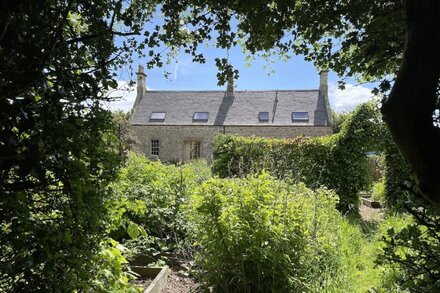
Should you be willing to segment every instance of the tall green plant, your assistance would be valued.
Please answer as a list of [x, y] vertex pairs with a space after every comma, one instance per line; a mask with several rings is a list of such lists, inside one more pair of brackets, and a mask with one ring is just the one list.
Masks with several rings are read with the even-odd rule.
[[112, 185], [114, 197], [106, 204], [113, 211], [111, 235], [117, 239], [124, 242], [143, 234], [143, 238], [128, 242], [128, 245], [138, 253], [150, 254], [152, 256], [161, 252], [172, 251], [176, 252], [181, 247], [187, 236], [189, 224], [182, 206], [187, 203], [189, 195], [198, 184], [210, 176], [209, 168], [202, 162], [193, 163], [185, 165], [165, 165], [158, 161], [151, 161], [143, 155], [134, 153], [128, 153], [126, 164], [118, 173], [118, 178]]
[[195, 222], [194, 236], [200, 249], [195, 260], [201, 267], [200, 278], [209, 286], [220, 292], [353, 292], [356, 287], [356, 263], [349, 261], [352, 257], [356, 258], [363, 243], [361, 234], [358, 229], [349, 225], [335, 208], [337, 198], [333, 192], [323, 189], [312, 191], [303, 184], [289, 184], [270, 177], [266, 172], [260, 175], [251, 175], [241, 179], [211, 179], [203, 183], [193, 195], [191, 205], [191, 219]]

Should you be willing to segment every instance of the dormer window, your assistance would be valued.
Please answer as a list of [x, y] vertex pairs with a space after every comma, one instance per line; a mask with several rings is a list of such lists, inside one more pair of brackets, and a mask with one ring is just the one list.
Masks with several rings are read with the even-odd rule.
[[193, 116], [193, 122], [207, 122], [209, 118], [209, 112], [195, 112]]
[[309, 118], [308, 112], [292, 112], [292, 122], [308, 122]]
[[166, 112], [152, 112], [149, 119], [150, 122], [163, 122], [165, 120]]
[[269, 122], [269, 113], [267, 112], [259, 112], [259, 121], [260, 123]]

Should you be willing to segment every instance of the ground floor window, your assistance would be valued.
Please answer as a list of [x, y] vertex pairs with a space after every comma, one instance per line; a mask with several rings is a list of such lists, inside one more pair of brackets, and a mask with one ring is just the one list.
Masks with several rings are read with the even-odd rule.
[[191, 142], [191, 148], [190, 159], [199, 159], [201, 156], [201, 143], [198, 141], [195, 141]]
[[160, 140], [155, 139], [151, 140], [150, 145], [150, 154], [153, 156], [159, 156], [159, 141]]
[[190, 141], [185, 141], [185, 160], [192, 160], [201, 158], [202, 154], [202, 149], [201, 142], [196, 140], [192, 140]]

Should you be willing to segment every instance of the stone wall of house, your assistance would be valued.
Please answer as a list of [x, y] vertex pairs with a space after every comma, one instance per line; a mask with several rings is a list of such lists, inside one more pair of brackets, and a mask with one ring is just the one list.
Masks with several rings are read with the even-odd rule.
[[332, 134], [332, 127], [326, 126], [259, 126], [226, 126], [226, 130], [225, 133], [232, 134], [236, 134], [242, 136], [258, 136], [272, 138], [290, 138], [303, 135], [312, 137], [321, 136]]
[[223, 132], [223, 127], [219, 126], [197, 125], [192, 126], [158, 125], [134, 125], [133, 128], [138, 138], [140, 144], [140, 148], [144, 151], [146, 155], [150, 155], [150, 147], [151, 140], [159, 139], [159, 159], [163, 161], [184, 161], [184, 149], [185, 141], [193, 140], [200, 141], [202, 150], [201, 155], [209, 161], [211, 160], [212, 152], [211, 142], [214, 135], [220, 132]]
[[290, 138], [301, 135], [308, 136], [320, 136], [332, 134], [332, 128], [329, 126], [268, 126], [264, 125], [248, 126], [223, 126], [201, 125], [133, 125], [132, 127], [138, 138], [141, 150], [150, 157], [150, 147], [151, 140], [159, 140], [159, 159], [163, 161], [184, 161], [185, 141], [200, 141], [202, 146], [201, 150], [201, 154], [209, 163], [212, 159], [212, 139], [218, 133], [235, 134], [243, 136], [257, 136], [273, 138]]

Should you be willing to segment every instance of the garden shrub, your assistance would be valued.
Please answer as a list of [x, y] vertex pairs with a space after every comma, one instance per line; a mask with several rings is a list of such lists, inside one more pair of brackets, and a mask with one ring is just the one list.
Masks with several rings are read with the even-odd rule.
[[[116, 154], [110, 147], [113, 131], [109, 113], [98, 109], [92, 111], [81, 102], [75, 104], [52, 104], [53, 100], [42, 100], [35, 105], [35, 112], [28, 111], [29, 116], [39, 117], [25, 127], [34, 127], [24, 130], [17, 129], [10, 133], [14, 143], [9, 146], [14, 151], [9, 157], [15, 159], [6, 164], [3, 158], [0, 178], [0, 292], [84, 292], [99, 291], [96, 287], [96, 278], [103, 276], [101, 251], [105, 249], [106, 229], [109, 219], [109, 210], [103, 206], [110, 194], [108, 186], [112, 181], [119, 162]], [[127, 276], [122, 270], [115, 270], [112, 279], [120, 287]], [[120, 264], [106, 259], [106, 268], [115, 268]], [[107, 281], [102, 280], [102, 287], [109, 292], [113, 290]]]
[[352, 292], [356, 282], [356, 264], [350, 261], [350, 257], [357, 254], [362, 244], [362, 236], [360, 231], [347, 223], [335, 208], [337, 197], [333, 192], [326, 189], [310, 190], [303, 184], [294, 184], [276, 180], [264, 172], [259, 175], [250, 175], [242, 179], [222, 179], [216, 178], [205, 181], [195, 192], [189, 206], [195, 227], [193, 231], [199, 250], [195, 259], [201, 270], [199, 275], [204, 284], [213, 288], [217, 292]]
[[371, 191], [371, 199], [374, 201], [380, 202], [383, 205], [385, 198], [385, 184], [383, 180], [382, 180], [375, 183], [374, 184]]
[[380, 119], [380, 115], [375, 104], [371, 102], [360, 106], [345, 120], [339, 133], [325, 137], [309, 138], [298, 137], [293, 139], [272, 139], [253, 137], [240, 137], [229, 135], [217, 135], [214, 140], [214, 161], [212, 167], [213, 172], [221, 177], [240, 177], [265, 170], [280, 179], [290, 178], [298, 182], [304, 182], [310, 187], [315, 188], [323, 185], [336, 191], [340, 197], [338, 208], [342, 211], [353, 209], [357, 211], [359, 200], [358, 193], [362, 190], [368, 190], [372, 182], [368, 167], [367, 152], [382, 148], [381, 141], [384, 129]]
[[393, 223], [388, 222], [381, 224], [382, 228], [381, 234], [382, 238], [381, 246], [382, 250], [376, 261], [380, 269], [384, 271], [384, 277], [382, 281], [382, 287], [384, 290], [378, 292], [391, 292], [390, 288], [395, 288], [394, 292], [439, 292], [440, 288], [440, 240], [440, 232], [433, 227], [440, 224], [437, 217], [435, 221], [423, 224], [415, 218], [408, 215], [399, 215], [391, 217]]
[[187, 200], [191, 191], [201, 182], [210, 176], [209, 169], [204, 161], [185, 165], [165, 165], [158, 161], [151, 161], [143, 155], [129, 152], [125, 168], [121, 169], [116, 180], [112, 186], [114, 191], [114, 197], [107, 205], [113, 208], [113, 223], [111, 235], [116, 239], [122, 241], [135, 252], [153, 255], [163, 252], [180, 250], [184, 244], [189, 224], [181, 207]]

